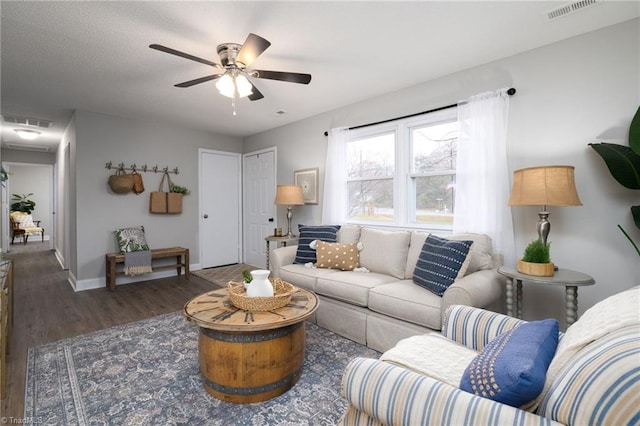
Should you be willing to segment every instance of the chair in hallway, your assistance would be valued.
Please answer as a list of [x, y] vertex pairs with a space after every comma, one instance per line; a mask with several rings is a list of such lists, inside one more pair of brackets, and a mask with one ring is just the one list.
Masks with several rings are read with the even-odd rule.
[[13, 244], [16, 236], [21, 236], [23, 240], [23, 244], [27, 243], [29, 234], [35, 234], [40, 233], [42, 241], [44, 243], [44, 228], [39, 226], [41, 221], [34, 221], [31, 215], [23, 212], [14, 211], [10, 213], [11, 231], [11, 244]]

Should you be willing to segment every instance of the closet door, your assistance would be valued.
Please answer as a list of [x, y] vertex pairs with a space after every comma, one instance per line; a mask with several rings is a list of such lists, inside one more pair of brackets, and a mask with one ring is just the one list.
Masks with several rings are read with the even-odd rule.
[[201, 149], [200, 153], [199, 211], [200, 263], [202, 268], [206, 268], [238, 263], [241, 261], [242, 245], [241, 219], [242, 221], [241, 204], [241, 154]]
[[244, 262], [262, 268], [266, 266], [266, 247], [265, 236], [273, 235], [273, 231], [277, 224], [275, 217], [277, 208], [274, 204], [276, 181], [275, 171], [276, 157], [275, 147], [257, 152], [244, 154], [243, 180], [244, 184], [243, 196], [244, 232]]

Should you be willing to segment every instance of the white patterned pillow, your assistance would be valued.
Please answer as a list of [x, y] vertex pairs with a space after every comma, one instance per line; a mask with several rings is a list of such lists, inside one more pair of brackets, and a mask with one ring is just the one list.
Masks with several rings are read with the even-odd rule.
[[24, 215], [16, 215], [15, 217], [16, 219], [19, 223], [19, 227], [22, 228], [32, 228], [36, 227], [35, 223], [33, 222], [33, 218], [30, 214], [26, 214]]
[[137, 251], [144, 251], [149, 250], [145, 235], [143, 225], [138, 227], [124, 228], [115, 230], [116, 237], [121, 253]]

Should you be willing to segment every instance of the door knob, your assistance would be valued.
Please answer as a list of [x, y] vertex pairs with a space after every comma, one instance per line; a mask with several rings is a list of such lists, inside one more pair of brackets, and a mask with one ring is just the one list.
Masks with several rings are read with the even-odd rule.
[[208, 214], [204, 214], [203, 216], [205, 220], [206, 219], [208, 218]]
[[274, 218], [269, 218], [268, 221], [270, 222], [274, 222]]

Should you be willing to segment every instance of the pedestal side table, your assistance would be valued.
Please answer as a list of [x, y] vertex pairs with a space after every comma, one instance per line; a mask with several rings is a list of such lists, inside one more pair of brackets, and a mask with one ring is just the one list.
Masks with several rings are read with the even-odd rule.
[[286, 247], [288, 243], [296, 243], [300, 239], [296, 236], [291, 237], [287, 236], [265, 236], [266, 246], [266, 269], [269, 269], [269, 265], [270, 245], [271, 242], [275, 242], [276, 244], [280, 243]]
[[514, 267], [499, 267], [498, 273], [509, 278], [506, 288], [506, 309], [508, 315], [514, 316], [514, 284], [515, 286], [515, 317], [522, 318], [522, 282], [529, 282], [537, 284], [559, 286], [565, 286], [565, 292], [566, 321], [567, 327], [577, 321], [578, 315], [578, 296], [577, 288], [580, 286], [587, 286], [595, 284], [595, 280], [590, 276], [584, 273], [566, 269], [558, 269], [552, 277], [539, 277], [520, 273]]

